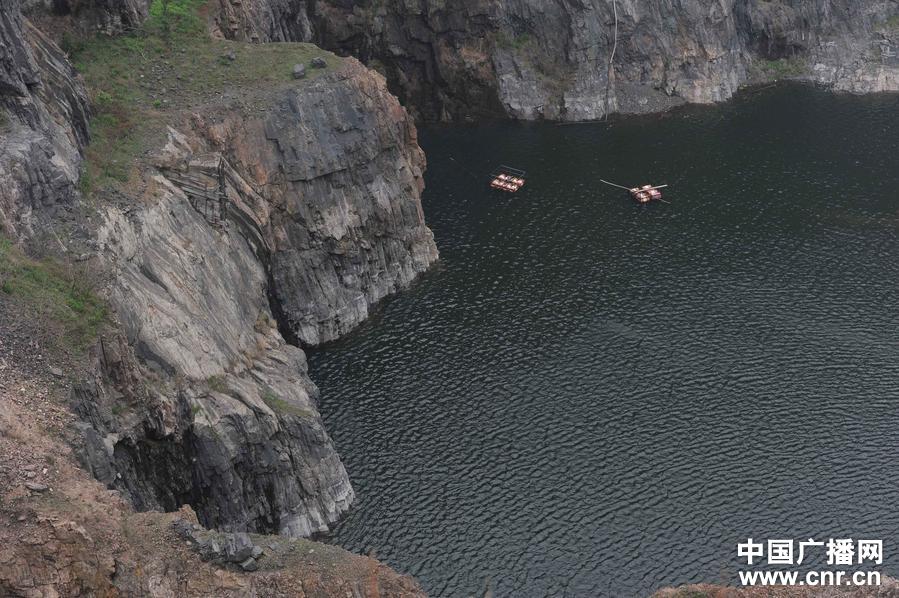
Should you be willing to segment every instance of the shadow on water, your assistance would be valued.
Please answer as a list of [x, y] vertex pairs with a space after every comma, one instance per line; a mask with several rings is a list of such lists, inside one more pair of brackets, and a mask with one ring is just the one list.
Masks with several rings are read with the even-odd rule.
[[[332, 539], [353, 551], [368, 552], [418, 578], [433, 596], [465, 596], [482, 592], [488, 581], [497, 596], [642, 596], [662, 586], [695, 581], [732, 582], [739, 567], [734, 544], [747, 538], [869, 537], [886, 540], [885, 572], [899, 576], [899, 554], [889, 548], [899, 532], [899, 309], [898, 96], [841, 97], [798, 85], [755, 91], [724, 105], [583, 125], [499, 123], [423, 128], [420, 138], [429, 158], [425, 210], [441, 251], [441, 265], [408, 290], [380, 306], [375, 320], [337, 344], [310, 355], [312, 375], [322, 389], [321, 409], [360, 498]], [[529, 170], [528, 186], [512, 198], [488, 190], [485, 175], [500, 161]], [[625, 184], [670, 183], [670, 205], [635, 206], [623, 191], [599, 183], [600, 177]]]

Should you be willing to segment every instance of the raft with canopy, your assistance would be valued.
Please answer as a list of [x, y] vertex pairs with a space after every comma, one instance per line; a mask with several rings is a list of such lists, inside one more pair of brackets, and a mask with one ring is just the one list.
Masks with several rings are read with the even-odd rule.
[[649, 184], [637, 187], [628, 187], [600, 179], [603, 183], [626, 190], [637, 203], [644, 204], [654, 201], [664, 201], [660, 189], [667, 187], [667, 184], [654, 186]]
[[527, 172], [504, 165], [500, 165], [490, 173], [490, 187], [508, 193], [514, 193], [518, 191], [525, 185]]

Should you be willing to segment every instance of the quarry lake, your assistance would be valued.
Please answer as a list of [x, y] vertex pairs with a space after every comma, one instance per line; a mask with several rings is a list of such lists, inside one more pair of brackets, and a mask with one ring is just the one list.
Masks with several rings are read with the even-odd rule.
[[[899, 95], [838, 96], [798, 84], [746, 91], [727, 104], [579, 125], [505, 123], [423, 127], [419, 134], [429, 162], [424, 208], [442, 255], [439, 264], [410, 289], [381, 304], [371, 319], [345, 340], [310, 353], [311, 375], [321, 388], [321, 410], [358, 494], [357, 502], [330, 540], [414, 575], [433, 597], [482, 596], [488, 586], [496, 596], [646, 596], [660, 587], [690, 582], [736, 583], [736, 571], [758, 569], [737, 558], [736, 542], [770, 539], [872, 538], [884, 540], [884, 574], [899, 576]], [[528, 185], [514, 197], [488, 189], [486, 174], [500, 162], [528, 170]], [[669, 183], [665, 203], [637, 206], [624, 191], [601, 184], [600, 177], [628, 185]], [[812, 553], [804, 566], [828, 570], [823, 549]]]

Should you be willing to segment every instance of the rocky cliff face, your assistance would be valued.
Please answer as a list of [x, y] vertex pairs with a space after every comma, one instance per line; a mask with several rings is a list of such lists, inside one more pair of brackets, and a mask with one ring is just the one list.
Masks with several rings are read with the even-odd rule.
[[197, 151], [226, 161], [230, 172], [246, 173], [238, 186], [254, 189], [254, 199], [242, 201], [244, 205], [265, 205], [254, 213], [253, 218], [264, 225], [272, 274], [271, 289], [284, 332], [307, 346], [337, 339], [367, 318], [369, 306], [408, 284], [438, 258], [432, 234], [425, 225], [420, 200], [426, 159], [417, 144], [416, 129], [405, 111], [387, 91], [383, 79], [350, 59], [334, 76], [286, 91], [271, 100], [272, 111], [264, 118], [245, 118], [242, 114], [227, 110], [192, 122], [204, 141]]
[[[24, 244], [43, 245], [48, 237], [62, 254], [85, 250], [111, 307], [115, 326], [93, 351], [94, 373], [73, 388], [72, 403], [80, 418], [80, 460], [100, 480], [122, 492], [139, 510], [173, 510], [190, 503], [204, 524], [223, 530], [272, 532], [297, 537], [325, 531], [354, 500], [352, 486], [317, 412], [315, 387], [308, 377], [301, 345], [314, 345], [337, 338], [364, 320], [372, 304], [409, 283], [438, 257], [433, 239], [424, 222], [420, 199], [424, 161], [410, 117], [387, 90], [383, 78], [352, 60], [329, 59], [326, 74], [291, 84], [252, 83], [229, 91], [226, 99], [203, 90], [201, 109], [173, 109], [164, 116], [169, 125], [164, 145], [138, 158], [136, 180], [96, 193], [90, 209], [82, 209], [78, 184], [87, 136], [87, 97], [81, 81], [57, 46], [22, 17], [17, 3], [4, 0], [0, 21], [0, 97], [3, 133], [0, 143], [0, 218], [5, 235]], [[65, 5], [85, 23], [96, 9], [115, 27], [98, 27], [107, 34], [119, 31], [127, 13], [139, 20], [141, 3], [116, 3], [116, 13], [97, 5]], [[81, 232], [74, 244], [70, 224]]]
[[124, 331], [124, 339], [106, 339], [97, 351], [98, 377], [75, 388], [74, 399], [84, 422], [85, 451], [81, 458], [101, 481], [121, 490], [139, 510], [173, 510], [191, 503], [204, 525], [227, 530], [258, 531], [303, 536], [325, 530], [352, 503], [353, 490], [314, 405], [315, 389], [306, 375], [303, 351], [286, 344], [274, 326], [266, 295], [266, 269], [236, 228], [224, 225], [217, 231], [191, 205], [187, 197], [163, 177], [154, 178], [148, 209], [129, 215], [111, 208], [100, 236], [101, 250], [116, 274], [111, 300]]
[[349, 59], [335, 72], [312, 81], [252, 95], [253, 109], [238, 103], [206, 106], [202, 112], [181, 113], [146, 173], [143, 196], [129, 200], [127, 209], [108, 207], [98, 237], [99, 250], [115, 276], [111, 296], [126, 339], [104, 343], [98, 353], [100, 377], [75, 391], [87, 446], [83, 459], [100, 479], [125, 492], [139, 509], [173, 510], [186, 503], [193, 506], [204, 525], [226, 530], [274, 532], [299, 537], [326, 530], [353, 501], [353, 490], [315, 407], [316, 389], [307, 376], [303, 351], [286, 343], [281, 332], [310, 346], [336, 338], [365, 319], [370, 305], [408, 283], [438, 257], [431, 234], [424, 223], [420, 200], [423, 160], [410, 119], [377, 75]]
[[0, 5], [0, 231], [14, 239], [28, 239], [40, 236], [48, 230], [47, 224], [57, 219], [66, 219], [76, 200], [81, 152], [88, 139], [88, 100], [83, 85], [62, 52], [49, 39], [23, 19], [16, 0], [1, 0]]
[[51, 34], [60, 34], [67, 31], [85, 35], [101, 34], [108, 35], [115, 35], [138, 29], [148, 16], [151, 0], [22, 0], [22, 8], [27, 17], [34, 22], [44, 31]]
[[392, 90], [423, 120], [445, 120], [504, 114], [517, 118], [596, 119], [609, 112], [649, 112], [685, 102], [712, 102], [726, 99], [770, 61], [788, 59], [782, 74], [806, 77], [839, 90], [859, 92], [899, 90], [899, 4], [894, 0], [728, 0], [712, 3], [690, 0], [651, 2], [628, 0], [480, 0], [356, 2], [352, 3], [323, 0], [289, 3], [267, 0], [238, 3], [222, 0], [222, 32], [237, 39], [310, 39], [326, 48], [355, 56], [386, 73]]
[[782, 4], [757, 1], [749, 4], [745, 9], [748, 46], [756, 56], [765, 59], [795, 56], [804, 68], [803, 76], [839, 91], [866, 93], [899, 90], [899, 3], [895, 0], [856, 2], [847, 0], [842, 2], [831, 1], [805, 2], [794, 0]]
[[[0, 296], [0, 521], [0, 596], [200, 597], [289, 597], [420, 598], [425, 596], [416, 583], [370, 558], [353, 555], [337, 547], [300, 539], [208, 530], [201, 527], [189, 506], [175, 513], [135, 512], [117, 491], [109, 490], [76, 464], [69, 441], [76, 421], [65, 406], [70, 382], [46, 367], [52, 363], [74, 376], [84, 365], [55, 342], [54, 324], [47, 318], [22, 318], [21, 305]], [[113, 347], [107, 343], [104, 351], [111, 363]]]
[[[248, 538], [246, 531], [303, 537], [327, 530], [355, 498], [347, 474], [322, 423], [301, 347], [335, 339], [364, 320], [372, 304], [409, 283], [438, 257], [420, 202], [424, 161], [412, 122], [380, 77], [355, 61], [329, 57], [315, 77], [291, 83], [267, 73], [219, 96], [202, 86], [202, 95], [162, 114], [162, 102], [141, 107], [167, 126], [159, 146], [139, 154], [130, 179], [95, 192], [87, 206], [78, 187], [88, 129], [87, 93], [62, 50], [21, 15], [19, 2], [0, 0], [0, 223], [3, 235], [22, 246], [86, 263], [111, 309], [110, 325], [89, 355], [89, 368], [54, 373], [52, 378], [74, 376], [67, 409], [53, 405], [53, 422], [42, 421], [25, 395], [47, 385], [46, 380], [0, 379], [0, 428], [0, 474], [4, 515], [18, 522], [0, 550], [0, 593], [27, 594], [180, 595], [421, 596], [420, 588], [370, 559], [357, 559], [337, 549], [257, 537], [248, 556], [225, 548]], [[55, 32], [73, 30], [118, 34], [146, 16], [146, 2], [28, 4], [29, 14]], [[196, 563], [171, 531], [171, 519], [143, 518], [148, 541], [135, 541], [128, 504], [142, 511], [175, 511], [188, 503], [194, 510], [180, 528], [209, 565]], [[60, 416], [67, 422], [53, 433], [69, 439], [79, 462], [112, 493], [84, 479], [67, 447], [49, 439], [46, 431]], [[20, 349], [0, 355], [1, 374], [24, 375]], [[19, 310], [0, 293], [0, 336]], [[261, 565], [267, 572], [245, 579], [236, 570], [253, 571]], [[284, 55], [309, 52], [310, 48], [291, 48]]]

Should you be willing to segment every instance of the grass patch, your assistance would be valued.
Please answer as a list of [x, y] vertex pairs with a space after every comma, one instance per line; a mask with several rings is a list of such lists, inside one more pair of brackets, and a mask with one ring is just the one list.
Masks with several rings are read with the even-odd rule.
[[94, 294], [90, 277], [84, 269], [67, 266], [51, 260], [35, 260], [27, 257], [6, 238], [0, 235], [0, 295], [17, 298], [34, 309], [38, 317], [47, 318], [61, 327], [61, 339], [71, 348], [81, 352], [90, 347], [96, 339], [101, 328], [106, 321], [107, 311], [104, 302]]
[[307, 79], [313, 79], [339, 65], [342, 60], [310, 44], [293, 43], [253, 44], [210, 39], [205, 30], [205, 2], [201, 0], [152, 0], [149, 18], [141, 30], [119, 37], [66, 38], [64, 44], [76, 68], [84, 77], [91, 99], [94, 116], [91, 123], [91, 142], [87, 149], [86, 169], [82, 189], [86, 193], [128, 182], [136, 172], [136, 159], [162, 142], [166, 123], [172, 122], [170, 112], [199, 107], [212, 100], [220, 99], [223, 92], [238, 89], [261, 89], [267, 86], [291, 83], [293, 64], [308, 63], [313, 57], [322, 56], [329, 66], [325, 69], [307, 68]]
[[229, 388], [224, 378], [220, 376], [213, 376], [207, 379], [207, 384], [211, 390], [220, 393], [224, 394], [228, 392]]
[[262, 392], [262, 397], [265, 403], [273, 410], [279, 413], [288, 414], [307, 419], [312, 419], [315, 415], [309, 410], [298, 407], [287, 401], [280, 398], [271, 388], [267, 388]]
[[521, 50], [530, 45], [533, 40], [530, 34], [526, 33], [519, 34], [512, 36], [501, 30], [496, 36], [496, 44], [501, 48], [509, 50]]
[[169, 35], [174, 31], [183, 33], [202, 34], [202, 23], [198, 14], [199, 7], [203, 4], [203, 0], [152, 0], [149, 10], [149, 28]]
[[807, 74], [808, 70], [807, 64], [805, 60], [798, 56], [793, 56], [776, 60], [759, 60], [753, 66], [756, 71], [756, 75], [768, 79], [777, 79], [797, 77]]
[[887, 28], [891, 29], [895, 29], [899, 28], [899, 15], [895, 15], [888, 18], [884, 23]]

